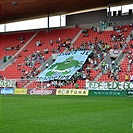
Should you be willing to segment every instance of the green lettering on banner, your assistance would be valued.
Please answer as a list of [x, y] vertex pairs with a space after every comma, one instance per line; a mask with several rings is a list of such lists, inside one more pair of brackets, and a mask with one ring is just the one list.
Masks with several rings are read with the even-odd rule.
[[120, 95], [120, 92], [117, 92], [117, 95]]
[[16, 87], [16, 81], [12, 80], [0, 80], [0, 87]]
[[125, 90], [121, 91], [117, 90], [90, 90], [89, 92], [89, 96], [126, 96], [127, 95], [127, 91]]
[[105, 82], [104, 87], [104, 89], [108, 89], [107, 82]]
[[98, 91], [98, 94], [101, 95], [101, 92]]
[[132, 89], [133, 91], [133, 83], [132, 81], [129, 85], [129, 89]]
[[106, 95], [108, 95], [108, 92], [103, 93]]
[[0, 80], [0, 87], [3, 87], [4, 85], [4, 81], [2, 80]]
[[123, 82], [119, 82], [119, 87], [118, 85], [119, 89], [123, 89]]
[[92, 82], [89, 82], [89, 88], [93, 88], [94, 90], [94, 84], [96, 83]]
[[100, 90], [106, 90], [111, 89], [116, 90], [120, 89], [118, 90], [124, 90], [125, 88], [125, 90], [129, 89], [133, 89], [133, 83], [131, 82], [90, 82], [86, 83], [86, 86], [88, 86], [88, 89], [91, 90], [99, 89]]
[[117, 89], [118, 87], [118, 86], [117, 82], [112, 82], [113, 86], [112, 85], [113, 88], [111, 89]]
[[124, 82], [124, 89], [127, 89], [125, 90], [129, 89], [129, 85], [130, 86], [128, 82]]
[[99, 83], [98, 82], [94, 82], [94, 88], [97, 88], [95, 89], [99, 88]]
[[107, 82], [107, 88], [110, 89], [112, 88], [112, 82]]
[[[95, 92], [94, 90], [94, 94], [97, 94], [96, 90]], [[90, 92], [91, 92], [91, 91], [90, 90]], [[90, 95], [91, 95], [91, 94], [90, 93]], [[92, 93], [92, 95], [93, 95], [93, 94]]]
[[101, 83], [100, 81], [97, 89], [103, 89], [102, 85], [102, 81]]
[[110, 92], [109, 91], [109, 95], [112, 95], [114, 93]]

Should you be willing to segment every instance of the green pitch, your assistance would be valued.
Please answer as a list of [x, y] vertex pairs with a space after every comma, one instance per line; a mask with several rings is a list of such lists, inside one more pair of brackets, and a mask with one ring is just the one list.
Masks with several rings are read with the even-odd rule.
[[46, 96], [16, 95], [0, 95], [0, 133], [132, 133], [133, 131], [132, 126], [133, 110], [133, 101], [131, 97], [94, 97], [72, 96]]

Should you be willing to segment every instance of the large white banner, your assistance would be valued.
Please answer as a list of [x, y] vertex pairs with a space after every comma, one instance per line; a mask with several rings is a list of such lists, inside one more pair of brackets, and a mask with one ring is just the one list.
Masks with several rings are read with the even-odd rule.
[[78, 70], [82, 67], [86, 60], [88, 56], [89, 55], [93, 52], [92, 51], [84, 50], [82, 51], [75, 51], [64, 53], [62, 53], [59, 55], [58, 56], [54, 63], [52, 64], [38, 76], [38, 81], [42, 81], [57, 80], [62, 80], [69, 79], [71, 78], [73, 74], [75, 74], [77, 70]]
[[133, 89], [133, 82], [92, 82], [88, 81], [87, 83], [86, 81], [86, 88], [90, 90], [96, 90], [96, 89], [100, 90], [115, 89], [123, 90], [124, 89]]

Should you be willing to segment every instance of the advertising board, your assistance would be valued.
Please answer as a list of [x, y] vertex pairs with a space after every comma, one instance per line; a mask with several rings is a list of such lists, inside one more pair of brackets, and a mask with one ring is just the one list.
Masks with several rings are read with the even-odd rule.
[[1, 90], [1, 94], [14, 94], [14, 88], [2, 88]]
[[90, 90], [89, 93], [90, 96], [126, 96], [127, 95], [127, 91], [125, 90], [121, 91], [117, 90]]
[[14, 94], [27, 94], [27, 89], [25, 88], [15, 88], [14, 90]]
[[56, 95], [78, 95], [76, 96], [80, 95], [84, 96], [88, 96], [89, 90], [79, 89], [57, 89], [56, 91]]
[[34, 88], [32, 89], [28, 89], [28, 94], [35, 95], [55, 95], [56, 94], [56, 90], [54, 89], [38, 89]]

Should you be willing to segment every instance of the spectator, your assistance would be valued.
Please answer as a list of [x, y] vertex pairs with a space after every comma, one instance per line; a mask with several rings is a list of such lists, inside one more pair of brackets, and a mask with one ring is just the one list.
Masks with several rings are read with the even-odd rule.
[[117, 81], [118, 81], [118, 74], [116, 73], [114, 73], [114, 80]]
[[75, 89], [78, 89], [78, 83], [75, 83]]
[[26, 70], [24, 74], [25, 74], [26, 77], [28, 75], [28, 71]]
[[106, 63], [104, 60], [102, 63], [102, 74], [104, 74]]
[[99, 30], [98, 33], [101, 34], [102, 32], [102, 30]]
[[37, 40], [36, 42], [36, 46], [41, 46], [41, 40]]
[[130, 33], [130, 40], [133, 40], [133, 33]]
[[25, 52], [29, 51], [25, 48], [22, 50]]
[[77, 24], [76, 23], [75, 28], [78, 28], [79, 26], [79, 24]]
[[44, 50], [44, 54], [48, 54], [49, 50], [47, 48], [45, 49]]
[[130, 68], [131, 68], [130, 64], [128, 64], [128, 72], [130, 72]]
[[131, 74], [130, 77], [130, 82], [133, 82], [133, 74]]
[[48, 82], [46, 85], [47, 88], [50, 88], [51, 84]]
[[123, 71], [121, 70], [121, 66], [119, 66], [118, 70], [119, 68], [119, 72]]
[[66, 40], [67, 41], [71, 41], [72, 40], [71, 37], [68, 36]]
[[21, 63], [20, 62], [16, 65], [19, 67], [16, 69], [20, 71], [21, 69]]
[[98, 62], [95, 58], [94, 61], [94, 67], [98, 66]]
[[53, 46], [53, 41], [54, 40], [50, 39], [50, 45]]
[[46, 64], [46, 68], [50, 67], [49, 66], [48, 61]]
[[88, 74], [89, 73], [92, 72], [90, 70], [90, 66], [88, 65], [86, 69]]
[[19, 44], [20, 42], [20, 44], [24, 44], [24, 40], [20, 40]]
[[108, 80], [111, 76], [111, 72], [108, 68]]
[[133, 44], [131, 42], [130, 44], [130, 48], [133, 49]]
[[3, 76], [1, 74], [0, 76], [0, 80], [2, 80]]
[[125, 82], [126, 80], [127, 82], [129, 77], [127, 73], [125, 75]]
[[22, 36], [17, 39], [19, 40], [25, 40], [25, 38], [26, 37]]
[[56, 43], [60, 43], [61, 41], [60, 36], [56, 41]]

